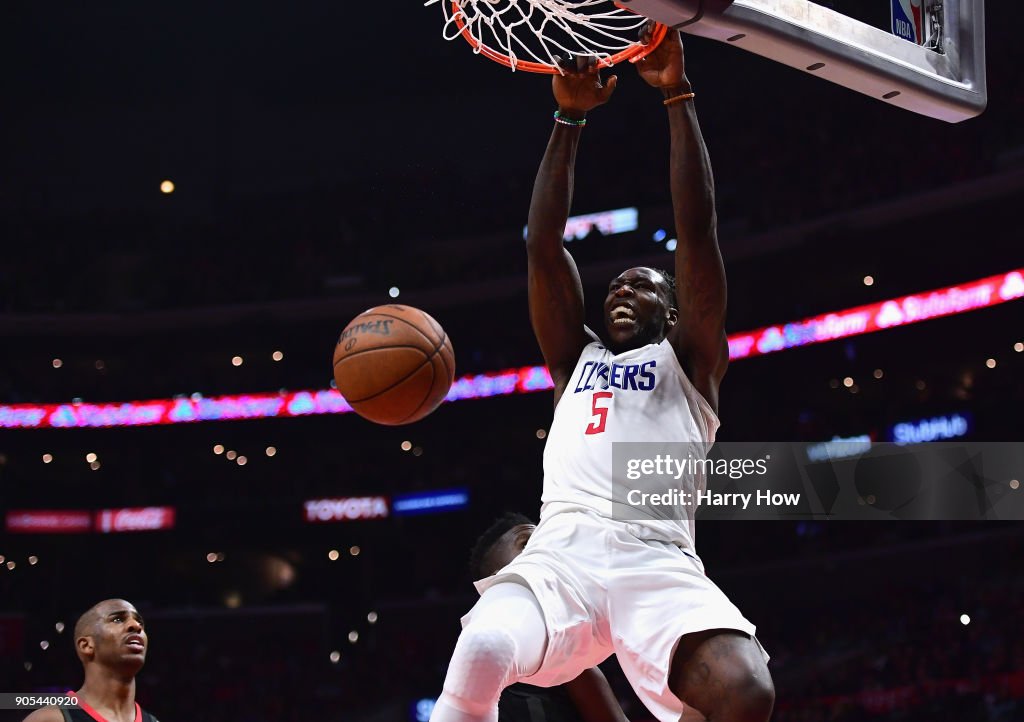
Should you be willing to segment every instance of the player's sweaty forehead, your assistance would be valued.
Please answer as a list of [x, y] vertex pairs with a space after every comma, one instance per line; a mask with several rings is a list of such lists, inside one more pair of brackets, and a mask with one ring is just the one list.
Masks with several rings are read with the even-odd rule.
[[666, 283], [666, 279], [661, 273], [654, 269], [647, 267], [636, 267], [625, 270], [612, 280], [612, 284], [623, 282], [634, 281], [640, 279], [644, 279], [649, 280], [656, 284], [661, 285]]
[[76, 637], [87, 633], [96, 624], [101, 624], [119, 615], [131, 616], [141, 622], [142, 617], [132, 604], [124, 600], [118, 599], [108, 599], [98, 603], [91, 608], [81, 617], [76, 625]]
[[622, 272], [609, 283], [609, 292], [612, 292], [625, 283], [636, 283], [641, 281], [645, 281], [652, 284], [659, 290], [666, 289], [668, 286], [667, 280], [663, 274], [652, 268], [646, 267], [635, 267]]
[[95, 608], [98, 614], [103, 618], [107, 618], [119, 614], [124, 614], [140, 618], [139, 614], [135, 607], [130, 603], [124, 600], [116, 599], [110, 599], [99, 603]]

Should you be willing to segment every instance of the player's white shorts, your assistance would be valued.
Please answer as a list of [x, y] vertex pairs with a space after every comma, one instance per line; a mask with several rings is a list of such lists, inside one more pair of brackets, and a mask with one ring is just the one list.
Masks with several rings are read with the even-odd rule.
[[[700, 559], [672, 544], [637, 538], [634, 525], [583, 512], [564, 512], [551, 515], [540, 523], [520, 556], [496, 574], [475, 583], [479, 593], [500, 582], [524, 582], [537, 597], [547, 625], [548, 643], [540, 670], [521, 681], [544, 687], [564, 684], [614, 653], [633, 688], [646, 707], [662, 722], [678, 722], [685, 706], [668, 688], [669, 666], [678, 641], [682, 635], [712, 629], [735, 629], [754, 637], [755, 628], [705, 574]], [[472, 609], [462, 620], [464, 627], [474, 614]]]

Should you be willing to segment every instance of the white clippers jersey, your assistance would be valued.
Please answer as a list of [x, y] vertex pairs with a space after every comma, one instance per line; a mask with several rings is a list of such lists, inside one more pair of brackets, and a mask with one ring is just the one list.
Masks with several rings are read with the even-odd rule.
[[[706, 451], [714, 440], [720, 422], [711, 407], [686, 376], [668, 339], [616, 355], [595, 341], [584, 348], [555, 412], [544, 453], [544, 477], [541, 518], [565, 511], [587, 511], [633, 523], [631, 531], [641, 538], [659, 539], [694, 551], [693, 515], [659, 511], [645, 519], [643, 508], [613, 513], [613, 498], [621, 500], [632, 486], [624, 479], [613, 479], [613, 442], [654, 442], [691, 443]], [[702, 473], [682, 475], [677, 488], [693, 496], [706, 485]]]

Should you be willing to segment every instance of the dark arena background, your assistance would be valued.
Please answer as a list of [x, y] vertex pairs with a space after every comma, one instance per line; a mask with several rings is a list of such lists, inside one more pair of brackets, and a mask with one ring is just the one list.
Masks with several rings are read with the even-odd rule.
[[[462, 615], [475, 599], [466, 563], [474, 538], [504, 509], [538, 515], [544, 438], [553, 412], [527, 314], [523, 230], [533, 177], [551, 128], [550, 80], [499, 67], [440, 37], [440, 12], [419, 3], [351, 6], [317, 0], [306, 4], [11, 4], [3, 10], [8, 52], [0, 192], [0, 577], [0, 691], [64, 691], [82, 684], [70, 634], [76, 616], [100, 598], [126, 597], [146, 616], [151, 648], [138, 681], [138, 701], [165, 722], [424, 721], [440, 688]], [[721, 441], [821, 441], [851, 438], [1020, 442], [1024, 436], [1024, 260], [1019, 222], [1024, 194], [1024, 96], [1021, 4], [988, 0], [988, 109], [978, 118], [952, 125], [910, 113], [700, 37], [686, 40], [687, 63], [715, 173], [721, 242], [729, 279], [728, 330], [738, 345], [772, 352], [734, 358], [721, 392]], [[772, 658], [777, 722], [1007, 722], [1024, 719], [1024, 530], [1019, 521], [698, 521], [698, 549], [710, 574], [754, 623]], [[600, 214], [571, 241], [592, 312], [611, 277], [630, 265], [670, 266], [674, 244], [667, 172], [667, 127], [660, 98], [625, 64], [612, 102], [591, 112], [580, 148], [573, 214]], [[456, 349], [458, 398], [409, 428], [376, 426], [341, 408], [331, 386], [330, 354], [344, 324], [369, 306], [393, 302], [424, 308], [442, 323]], [[843, 311], [919, 295], [921, 318], [876, 332], [846, 333]], [[611, 659], [604, 667], [631, 721], [650, 720]], [[829, 315], [835, 339], [809, 344], [790, 323]], [[976, 303], [970, 284], [995, 277], [993, 303]]]

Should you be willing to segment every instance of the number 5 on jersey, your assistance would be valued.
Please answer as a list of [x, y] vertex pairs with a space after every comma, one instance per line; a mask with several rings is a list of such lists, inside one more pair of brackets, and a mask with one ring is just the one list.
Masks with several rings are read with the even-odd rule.
[[585, 434], [590, 435], [604, 432], [609, 411], [608, 406], [603, 406], [599, 405], [599, 401], [612, 398], [614, 392], [608, 391], [595, 391], [592, 398], [592, 409], [593, 419], [586, 429]]

